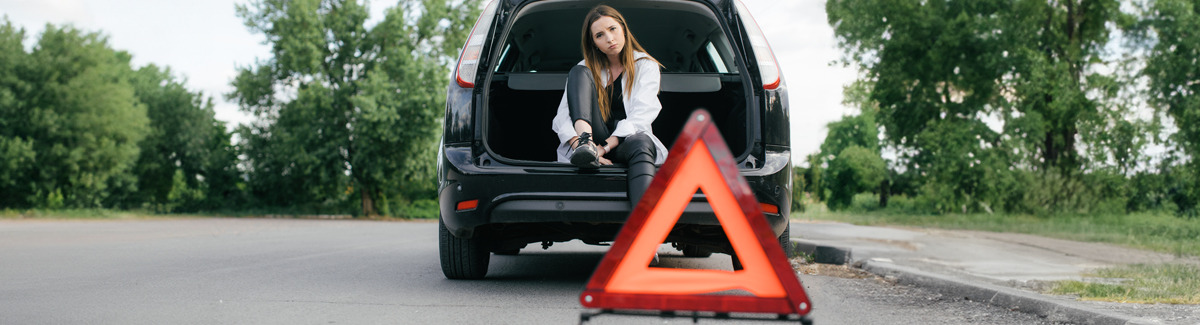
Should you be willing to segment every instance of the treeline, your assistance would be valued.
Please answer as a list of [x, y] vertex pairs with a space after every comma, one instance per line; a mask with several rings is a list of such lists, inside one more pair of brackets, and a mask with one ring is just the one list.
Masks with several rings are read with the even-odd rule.
[[846, 88], [846, 102], [861, 112], [828, 125], [829, 134], [819, 153], [809, 156], [797, 184], [809, 202], [825, 201], [830, 209], [847, 208], [857, 193], [875, 193], [880, 207], [888, 206], [889, 198], [904, 197], [904, 210], [922, 213], [1122, 213], [1142, 211], [1171, 211], [1192, 218], [1200, 201], [1200, 163], [1194, 159], [1200, 152], [1200, 83], [1200, 1], [1036, 0], [831, 0], [827, 2], [828, 19], [845, 54], [842, 61], [863, 71], [859, 81]]
[[136, 68], [130, 64], [131, 54], [111, 48], [102, 33], [81, 31], [69, 26], [48, 25], [28, 51], [25, 31], [4, 20], [0, 35], [0, 209], [116, 208], [153, 210], [157, 212], [230, 211], [410, 216], [436, 213], [434, 163], [449, 66], [479, 10], [479, 0], [402, 0], [381, 19], [368, 25], [368, 8], [359, 1], [329, 0], [261, 1], [238, 6], [237, 13], [251, 31], [264, 35], [273, 56], [237, 70], [233, 92], [224, 95], [257, 120], [227, 133], [224, 124], [214, 118], [212, 97], [191, 90], [168, 69], [152, 65]]
[[16, 27], [5, 18], [0, 29], [0, 194], [0, 207], [7, 208], [151, 208], [159, 211], [213, 209], [239, 203], [237, 155], [223, 124], [214, 118], [212, 101], [190, 90], [167, 69], [152, 65], [136, 68], [131, 65], [129, 53], [112, 49], [103, 35], [66, 26], [47, 25], [30, 51], [26, 50], [24, 30]]

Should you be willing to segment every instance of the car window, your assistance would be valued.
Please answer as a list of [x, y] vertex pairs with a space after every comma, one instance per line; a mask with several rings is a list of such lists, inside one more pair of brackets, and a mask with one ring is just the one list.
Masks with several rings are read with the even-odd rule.
[[706, 46], [706, 53], [713, 66], [718, 73], [729, 73], [729, 70], [725, 62], [717, 51], [713, 43], [709, 42]]
[[[666, 73], [737, 73], [739, 69], [730, 44], [715, 15], [705, 7], [688, 2], [669, 2], [650, 4], [635, 2], [619, 8], [628, 20], [632, 30], [646, 50], [662, 64]], [[493, 68], [493, 72], [534, 72], [563, 73], [582, 60], [579, 48], [579, 21], [586, 12], [586, 8], [553, 2], [539, 2], [530, 5], [514, 16], [516, 20], [503, 35], [504, 39]]]

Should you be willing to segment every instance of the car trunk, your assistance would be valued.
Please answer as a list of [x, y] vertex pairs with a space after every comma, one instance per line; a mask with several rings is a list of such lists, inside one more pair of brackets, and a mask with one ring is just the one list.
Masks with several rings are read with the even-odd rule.
[[[653, 124], [654, 133], [669, 149], [693, 110], [704, 108], [717, 119], [717, 126], [733, 153], [740, 158], [749, 152], [752, 126], [751, 98], [747, 93], [746, 77], [721, 25], [708, 7], [692, 1], [614, 1], [609, 3], [625, 16], [633, 34], [649, 53], [663, 65], [659, 98], [663, 108]], [[505, 36], [505, 41], [491, 62], [495, 62], [486, 91], [484, 144], [497, 159], [516, 165], [554, 162], [558, 140], [550, 125], [563, 95], [567, 71], [581, 60], [579, 45], [583, 17], [591, 5], [583, 6], [577, 2], [538, 2], [521, 9]]]

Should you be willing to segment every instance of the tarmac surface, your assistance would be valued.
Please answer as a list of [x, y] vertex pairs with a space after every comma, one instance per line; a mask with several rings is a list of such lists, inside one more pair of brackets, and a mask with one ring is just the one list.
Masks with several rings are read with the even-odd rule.
[[1200, 305], [1143, 304], [1080, 301], [1075, 297], [1042, 293], [1057, 280], [1085, 280], [1084, 273], [1098, 268], [1137, 263], [1200, 263], [1196, 258], [1186, 258], [1106, 244], [1078, 242], [1020, 234], [949, 230], [858, 226], [849, 224], [825, 222], [792, 222], [793, 241], [802, 249], [818, 255], [816, 259], [828, 262], [851, 264], [897, 282], [935, 290], [952, 297], [960, 297], [1035, 314], [1051, 321], [1084, 324], [1200, 324]]
[[[248, 219], [203, 218], [195, 219], [103, 220], [0, 220], [0, 324], [577, 324], [582, 312], [578, 296], [608, 248], [572, 242], [555, 245], [547, 250], [532, 246], [516, 256], [493, 256], [487, 278], [479, 281], [446, 280], [439, 268], [437, 222], [383, 222], [338, 220]], [[904, 285], [845, 266], [807, 264], [800, 278], [814, 305], [812, 316], [816, 324], [1059, 324], [1063, 322], [919, 286]], [[724, 253], [705, 258], [689, 258], [665, 245], [660, 248], [662, 267], [731, 270], [731, 260]], [[690, 318], [603, 316], [588, 324], [692, 324]], [[703, 324], [766, 323], [761, 321], [733, 322], [701, 319]]]

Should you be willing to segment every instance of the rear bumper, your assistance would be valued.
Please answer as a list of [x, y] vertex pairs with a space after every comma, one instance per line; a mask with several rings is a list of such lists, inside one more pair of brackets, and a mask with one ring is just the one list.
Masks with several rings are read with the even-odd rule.
[[[602, 168], [594, 172], [582, 173], [575, 167], [548, 165], [543, 167], [493, 166], [479, 167], [471, 162], [469, 148], [446, 147], [439, 168], [439, 196], [441, 217], [448, 230], [457, 237], [470, 238], [476, 236], [476, 230], [484, 226], [541, 224], [608, 225], [600, 228], [607, 229], [614, 224], [623, 224], [632, 211], [627, 193], [624, 168]], [[767, 163], [763, 168], [742, 173], [760, 202], [780, 206], [780, 213], [764, 213], [765, 218], [778, 236], [786, 228], [790, 201], [790, 168], [784, 168]], [[703, 194], [697, 194], [685, 209], [677, 224], [685, 225], [719, 226], [718, 222]], [[473, 209], [458, 210], [459, 202], [478, 200]], [[773, 157], [785, 160], [775, 165], [790, 166], [787, 152]]]
[[[609, 200], [574, 199], [541, 199], [532, 197], [528, 198], [504, 201], [496, 205], [489, 216], [492, 223], [525, 223], [558, 222], [608, 223], [624, 223], [632, 211], [628, 200], [613, 201]], [[705, 202], [691, 202], [685, 210], [679, 222], [685, 224], [719, 225], [709, 205]], [[624, 193], [620, 193], [623, 199]]]

